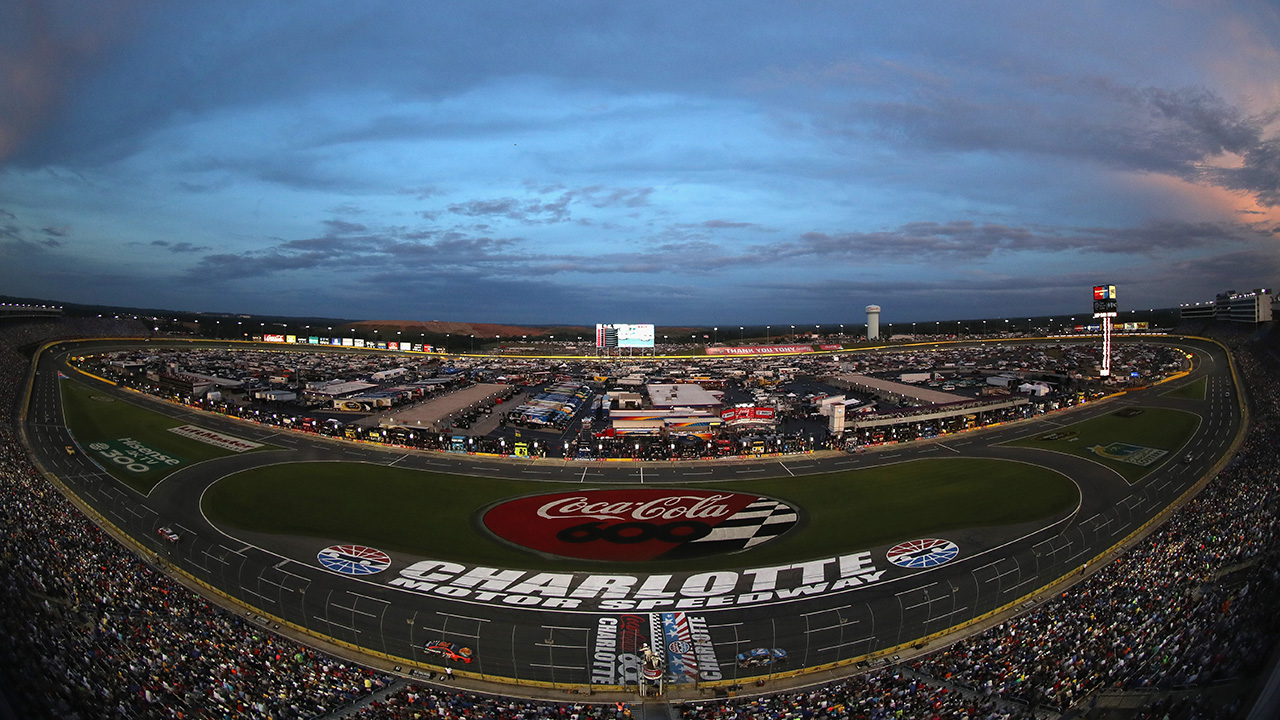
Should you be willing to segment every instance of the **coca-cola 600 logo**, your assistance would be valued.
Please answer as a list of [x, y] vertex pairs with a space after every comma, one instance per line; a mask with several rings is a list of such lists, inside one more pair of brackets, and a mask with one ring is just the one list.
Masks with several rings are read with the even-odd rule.
[[566, 492], [521, 498], [499, 504], [483, 514], [483, 525], [501, 538], [533, 550], [566, 557], [596, 560], [633, 561], [697, 557], [746, 549], [778, 537], [796, 524], [796, 509], [778, 500], [750, 494], [697, 490], [644, 488]]

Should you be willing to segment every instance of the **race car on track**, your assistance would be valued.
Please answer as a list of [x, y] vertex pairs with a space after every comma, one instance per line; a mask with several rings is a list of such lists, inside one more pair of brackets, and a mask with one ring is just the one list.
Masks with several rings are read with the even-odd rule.
[[787, 658], [787, 652], [780, 648], [754, 648], [736, 656], [737, 666], [742, 667], [757, 667], [775, 665], [785, 662]]
[[179, 535], [171, 529], [167, 527], [162, 527], [157, 530], [158, 535], [169, 543], [177, 543], [179, 540]]
[[472, 661], [472, 650], [468, 647], [459, 646], [451, 642], [442, 640], [434, 640], [426, 643], [424, 647], [425, 652], [442, 656], [447, 660], [460, 661], [458, 662], [469, 663]]

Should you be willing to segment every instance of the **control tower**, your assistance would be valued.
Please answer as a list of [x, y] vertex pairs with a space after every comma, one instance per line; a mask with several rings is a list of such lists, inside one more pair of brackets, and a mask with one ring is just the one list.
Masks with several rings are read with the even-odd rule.
[[870, 305], [866, 306], [867, 320], [866, 324], [867, 328], [867, 340], [876, 340], [880, 338], [879, 327], [879, 316], [881, 311], [881, 307], [877, 305]]

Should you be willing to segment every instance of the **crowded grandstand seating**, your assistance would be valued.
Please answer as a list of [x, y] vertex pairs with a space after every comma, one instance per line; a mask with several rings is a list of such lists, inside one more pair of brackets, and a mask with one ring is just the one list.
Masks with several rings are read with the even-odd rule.
[[[1275, 599], [1280, 589], [1279, 497], [1280, 485], [1280, 353], [1274, 340], [1213, 328], [1233, 349], [1253, 400], [1251, 429], [1240, 453], [1201, 493], [1134, 548], [1051, 601], [926, 657], [820, 686], [762, 695], [714, 698], [680, 706], [684, 718], [1030, 718], [1047, 710], [1086, 709], [1104, 693], [1144, 692], [1152, 699], [1129, 717], [1225, 719], [1236, 717], [1254, 677], [1266, 667], [1280, 631]], [[606, 718], [629, 714], [611, 704], [533, 702], [407, 683], [297, 644], [238, 614], [211, 604], [140, 560], [85, 518], [34, 470], [18, 440], [11, 411], [0, 424], [0, 550], [6, 563], [0, 577], [0, 680], [17, 715], [32, 718], [277, 718], [354, 717], [366, 720], [421, 718]], [[69, 319], [0, 327], [0, 403], [13, 410], [26, 381], [28, 359], [17, 350], [52, 337], [142, 335], [145, 327]]]

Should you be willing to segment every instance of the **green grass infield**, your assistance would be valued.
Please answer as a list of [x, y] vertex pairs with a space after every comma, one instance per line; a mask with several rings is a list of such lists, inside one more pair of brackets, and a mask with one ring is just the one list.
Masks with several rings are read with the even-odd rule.
[[[235, 454], [230, 450], [169, 431], [188, 423], [122, 400], [102, 390], [71, 379], [60, 380], [65, 420], [82, 451], [89, 454], [114, 477], [141, 493], [146, 494], [161, 480], [176, 471], [202, 461]], [[259, 449], [276, 449], [267, 444]]]
[[1200, 416], [1186, 411], [1148, 407], [1125, 407], [1102, 416], [1006, 443], [1012, 445], [1062, 452], [1092, 460], [1116, 471], [1129, 483], [1134, 483], [1177, 453], [1194, 434], [1200, 423]]
[[[227, 529], [360, 543], [419, 556], [492, 566], [537, 569], [564, 569], [567, 562], [578, 562], [585, 569], [598, 569], [603, 563], [547, 557], [505, 544], [482, 529], [481, 514], [496, 502], [528, 495], [595, 488], [573, 483], [544, 483], [446, 474], [349, 462], [276, 464], [227, 476], [211, 486], [203, 498], [203, 511], [212, 522]], [[701, 570], [786, 562], [869, 548], [961, 529], [1008, 526], [1060, 517], [1075, 508], [1080, 493], [1072, 480], [1044, 467], [999, 460], [957, 458], [915, 461], [874, 468], [815, 475], [696, 485], [700, 489], [719, 489], [770, 496], [790, 503], [800, 510], [800, 525], [781, 538], [738, 555], [649, 563], [606, 563], [611, 570]]]
[[1163, 396], [1173, 398], [1192, 400], [1204, 400], [1207, 395], [1207, 377], [1202, 377], [1163, 393]]

